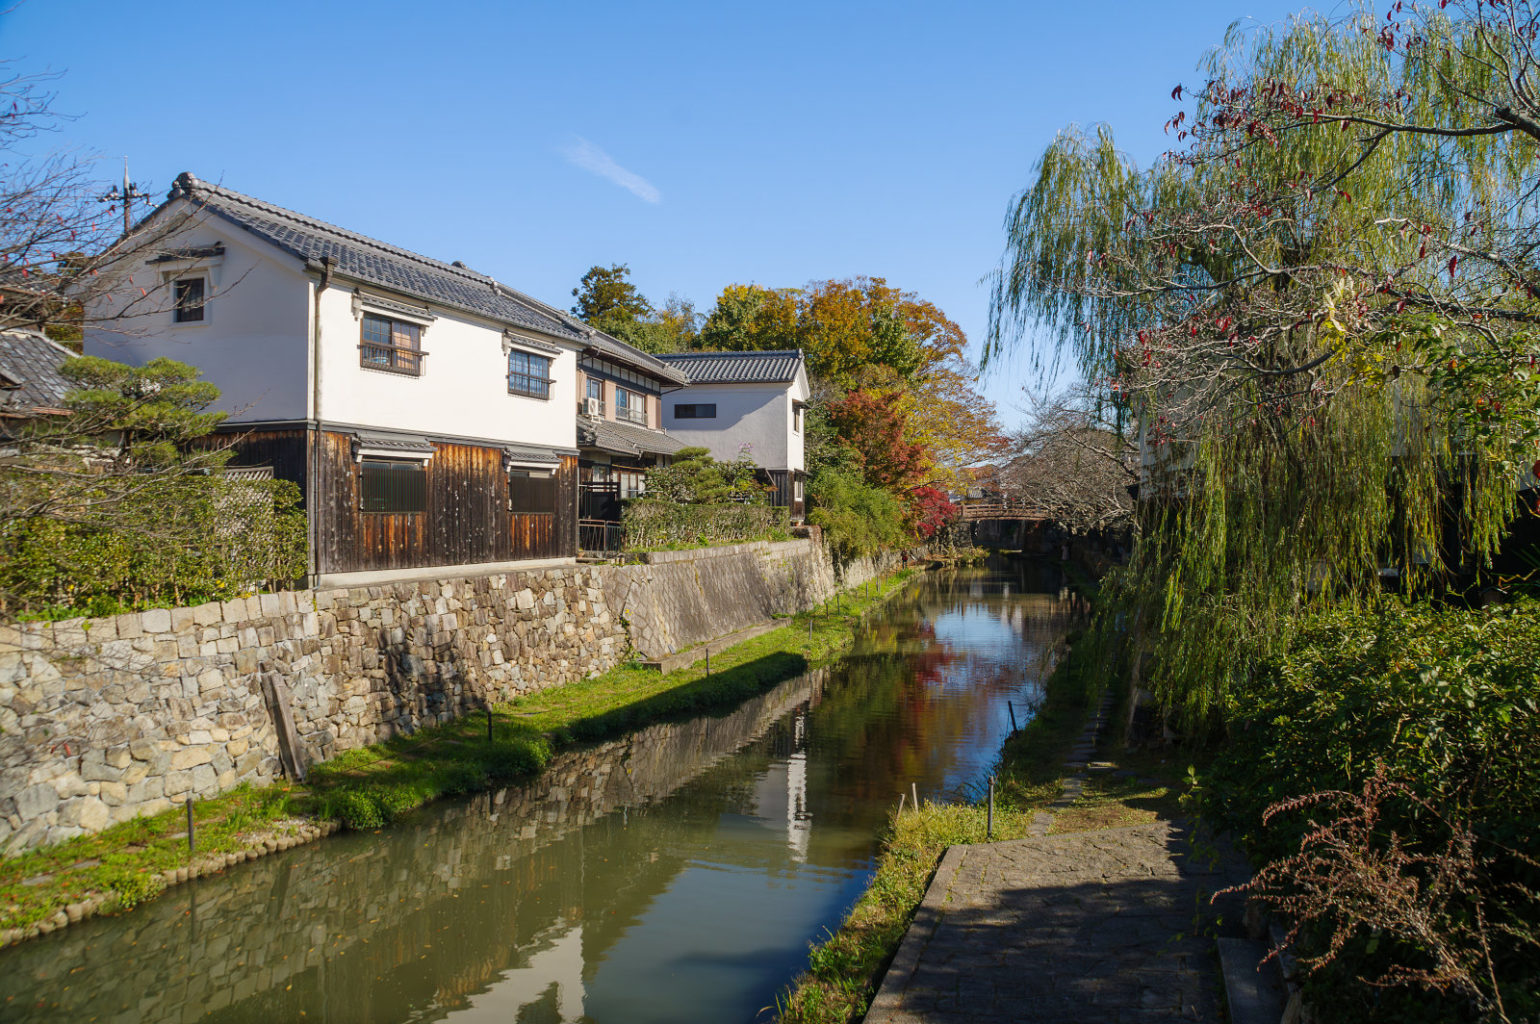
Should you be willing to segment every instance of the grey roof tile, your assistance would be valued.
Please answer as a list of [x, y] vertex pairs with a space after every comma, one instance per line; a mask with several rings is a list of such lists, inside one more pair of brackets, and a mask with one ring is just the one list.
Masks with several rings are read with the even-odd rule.
[[301, 260], [332, 258], [334, 271], [344, 277], [501, 322], [584, 344], [598, 353], [655, 374], [672, 383], [685, 383], [679, 373], [654, 357], [586, 325], [570, 315], [458, 263], [447, 263], [365, 236], [200, 179], [185, 172], [177, 178], [167, 201], [186, 198]]
[[772, 350], [747, 352], [698, 352], [665, 354], [658, 358], [686, 374], [692, 384], [717, 383], [788, 383], [794, 381], [804, 356], [800, 350]]
[[671, 455], [686, 447], [685, 443], [664, 431], [599, 419], [580, 418], [578, 422], [578, 436], [580, 446], [616, 453], [633, 455], [650, 454]]
[[516, 462], [559, 466], [562, 460], [560, 455], [549, 449], [525, 445], [504, 445], [503, 451], [506, 458]]
[[0, 331], [0, 387], [0, 414], [28, 414], [62, 409], [65, 395], [75, 386], [58, 372], [63, 363], [75, 356], [73, 352], [35, 332], [18, 330]]

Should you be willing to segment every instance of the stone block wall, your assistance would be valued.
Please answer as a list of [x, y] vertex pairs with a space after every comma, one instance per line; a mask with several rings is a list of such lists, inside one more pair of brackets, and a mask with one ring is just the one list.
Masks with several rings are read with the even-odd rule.
[[485, 703], [600, 673], [624, 659], [629, 646], [619, 619], [609, 609], [593, 569], [574, 567], [462, 580], [316, 592], [284, 592], [186, 608], [160, 609], [105, 618], [0, 626], [0, 852], [13, 853], [163, 810], [184, 799], [214, 796], [242, 782], [271, 783], [280, 773], [278, 736], [259, 672], [264, 668], [290, 687], [294, 722], [307, 760], [315, 761], [426, 725], [441, 723]]
[[813, 605], [890, 567], [896, 557], [835, 568], [820, 542], [808, 539], [656, 554], [644, 565], [570, 567], [351, 589], [265, 594], [237, 600], [92, 619], [0, 626], [0, 853], [15, 853], [228, 790], [242, 782], [269, 783], [281, 774], [279, 736], [263, 675], [286, 684], [301, 756], [310, 763], [402, 733], [446, 721], [495, 701], [602, 673], [636, 652], [650, 659]]

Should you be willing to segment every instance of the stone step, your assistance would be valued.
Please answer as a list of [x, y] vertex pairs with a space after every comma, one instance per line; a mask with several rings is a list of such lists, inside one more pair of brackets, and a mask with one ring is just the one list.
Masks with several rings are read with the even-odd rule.
[[1268, 945], [1261, 941], [1243, 938], [1222, 937], [1217, 940], [1218, 951], [1231, 1024], [1280, 1024], [1288, 1002], [1288, 994], [1276, 959], [1262, 963], [1269, 951]]

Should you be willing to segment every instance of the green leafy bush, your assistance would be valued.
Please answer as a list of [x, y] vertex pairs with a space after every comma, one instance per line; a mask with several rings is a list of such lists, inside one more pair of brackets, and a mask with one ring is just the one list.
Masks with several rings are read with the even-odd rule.
[[734, 543], [790, 536], [789, 509], [761, 504], [684, 504], [653, 498], [640, 498], [628, 501], [622, 515], [627, 548], [635, 551], [658, 550], [672, 547]]
[[305, 521], [298, 488], [288, 481], [234, 479], [223, 472], [233, 450], [210, 435], [224, 415], [203, 411], [219, 394], [193, 367], [162, 358], [136, 368], [97, 358], [69, 360], [60, 371], [78, 386], [65, 399], [70, 414], [28, 424], [8, 441], [10, 455], [0, 466], [0, 613], [16, 616], [104, 615], [134, 608], [227, 598], [292, 581], [305, 571]]
[[1362, 1020], [1500, 1020], [1540, 1013], [1540, 902], [1540, 722], [1540, 604], [1526, 599], [1511, 606], [1473, 611], [1390, 604], [1375, 615], [1342, 611], [1305, 622], [1285, 655], [1270, 661], [1230, 707], [1230, 741], [1204, 777], [1201, 796], [1207, 815], [1241, 835], [1256, 858], [1271, 864], [1264, 895], [1289, 918], [1307, 923], [1301, 933], [1305, 955], [1321, 957], [1323, 996]]
[[823, 528], [827, 542], [836, 555], [843, 560], [872, 555], [882, 549], [901, 546], [910, 540], [908, 505], [890, 491], [867, 482], [857, 470], [832, 466], [819, 470], [807, 487], [810, 509], [808, 521]]
[[549, 762], [552, 755], [550, 744], [543, 738], [521, 739], [509, 743], [499, 744], [493, 747], [483, 759], [481, 768], [491, 782], [510, 782], [526, 778], [540, 772]]

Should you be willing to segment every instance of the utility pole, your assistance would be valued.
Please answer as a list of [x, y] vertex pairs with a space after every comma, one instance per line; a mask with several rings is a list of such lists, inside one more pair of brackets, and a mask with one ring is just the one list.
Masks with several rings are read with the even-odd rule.
[[125, 238], [132, 228], [132, 216], [131, 209], [133, 200], [149, 198], [149, 194], [140, 191], [135, 183], [130, 182], [126, 155], [123, 162], [123, 178], [121, 192], [116, 184], [106, 195], [98, 197], [98, 202], [111, 203], [122, 202], [123, 224], [123, 234]]

